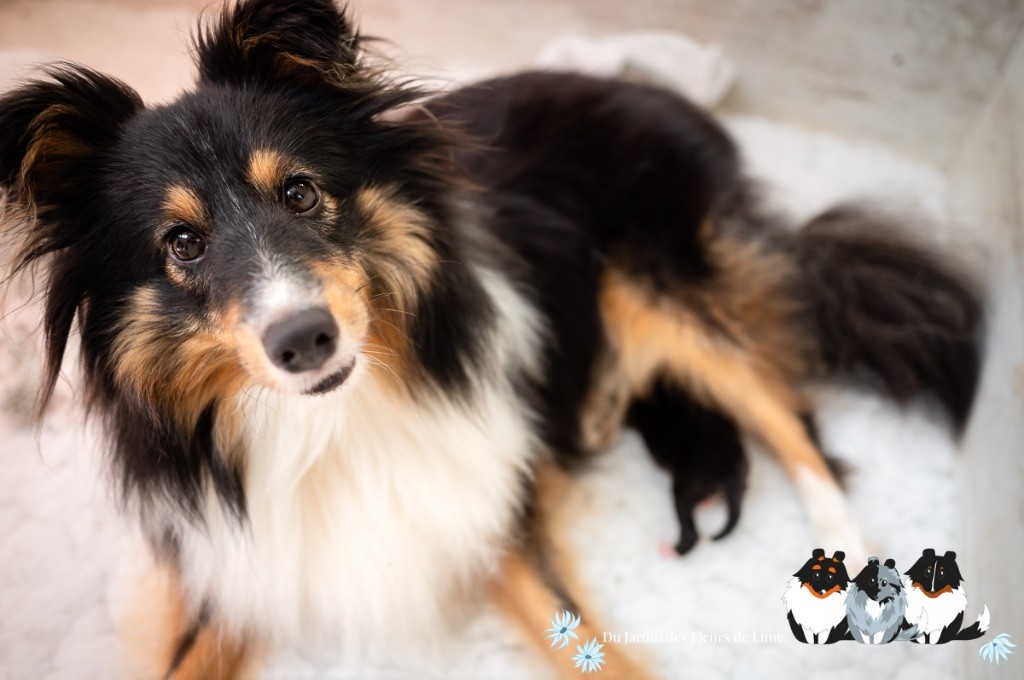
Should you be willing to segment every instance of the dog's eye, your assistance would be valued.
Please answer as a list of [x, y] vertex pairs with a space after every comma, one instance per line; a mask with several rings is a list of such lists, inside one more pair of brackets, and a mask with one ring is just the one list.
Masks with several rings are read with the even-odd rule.
[[308, 212], [317, 206], [319, 202], [319, 191], [313, 182], [307, 179], [293, 179], [285, 185], [282, 195], [282, 199], [286, 207], [293, 212], [299, 214]]
[[180, 262], [190, 262], [198, 259], [205, 253], [206, 243], [198, 234], [186, 227], [178, 227], [171, 231], [167, 238], [167, 248], [171, 257]]

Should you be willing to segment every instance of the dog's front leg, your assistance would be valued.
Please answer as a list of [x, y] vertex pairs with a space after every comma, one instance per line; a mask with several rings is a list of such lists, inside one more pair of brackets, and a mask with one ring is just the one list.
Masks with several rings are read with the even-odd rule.
[[[586, 604], [587, 598], [575, 581], [571, 564], [560, 551], [561, 540], [553, 540], [552, 530], [556, 520], [556, 501], [563, 496], [568, 477], [552, 465], [539, 473], [537, 487], [538, 495], [529, 529], [529, 538], [506, 556], [491, 589], [493, 599], [505, 617], [527, 642], [539, 652], [560, 677], [577, 679], [583, 677], [581, 669], [576, 667], [577, 644], [581, 646], [595, 639], [602, 644], [603, 662], [599, 676], [605, 680], [655, 680], [653, 676], [637, 660], [630, 657], [612, 643], [605, 643], [603, 633], [608, 629], [597, 620]], [[546, 637], [553, 616], [564, 611], [579, 617], [581, 621], [573, 630], [577, 637], [564, 647], [559, 644], [552, 646]]]
[[122, 634], [130, 653], [131, 677], [171, 680], [240, 680], [255, 677], [265, 655], [259, 645], [219, 624], [209, 607], [190, 607], [181, 591], [176, 571], [166, 564], [155, 567], [138, 586], [122, 624]]

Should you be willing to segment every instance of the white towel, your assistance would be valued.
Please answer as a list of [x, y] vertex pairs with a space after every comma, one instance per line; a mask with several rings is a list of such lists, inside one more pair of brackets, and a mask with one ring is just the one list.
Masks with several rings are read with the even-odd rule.
[[707, 108], [713, 108], [721, 102], [735, 81], [737, 73], [736, 67], [715, 44], [702, 45], [686, 35], [668, 32], [651, 31], [626, 33], [600, 38], [567, 35], [556, 38], [547, 43], [535, 60], [535, 65], [541, 68], [573, 70], [601, 77], [621, 76], [637, 82], [645, 82], [672, 90]]

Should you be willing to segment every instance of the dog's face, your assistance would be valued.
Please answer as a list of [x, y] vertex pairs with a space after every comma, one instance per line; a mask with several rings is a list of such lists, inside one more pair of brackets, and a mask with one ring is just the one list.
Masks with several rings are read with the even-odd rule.
[[86, 361], [103, 379], [182, 412], [255, 384], [294, 394], [319, 394], [339, 387], [359, 367], [384, 364], [394, 372], [402, 352], [404, 316], [411, 314], [438, 261], [431, 173], [423, 160], [439, 156], [440, 139], [420, 126], [385, 121], [382, 115], [412, 95], [380, 85], [361, 62], [357, 36], [330, 1], [278, 2], [255, 0], [229, 10], [196, 40], [200, 85], [171, 105], [146, 110], [129, 87], [93, 72], [65, 68], [0, 100], [0, 185], [26, 216], [24, 261], [51, 256], [46, 319], [52, 380], [56, 376], [72, 320], [78, 311]]
[[963, 580], [956, 561], [956, 552], [948, 551], [942, 556], [936, 555], [934, 549], [926, 549], [918, 560], [906, 573], [910, 578], [914, 586], [931, 595], [942, 593], [958, 588]]
[[801, 582], [808, 586], [818, 595], [826, 595], [845, 590], [849, 581], [848, 574], [844, 563], [845, 553], [838, 551], [830, 558], [825, 555], [824, 550], [819, 548], [814, 550], [811, 557], [795, 575]]
[[883, 605], [893, 602], [899, 595], [902, 589], [902, 584], [899, 573], [896, 569], [894, 559], [888, 559], [884, 564], [880, 564], [878, 558], [872, 556], [867, 565], [854, 580], [859, 589], [865, 593], [869, 598]]

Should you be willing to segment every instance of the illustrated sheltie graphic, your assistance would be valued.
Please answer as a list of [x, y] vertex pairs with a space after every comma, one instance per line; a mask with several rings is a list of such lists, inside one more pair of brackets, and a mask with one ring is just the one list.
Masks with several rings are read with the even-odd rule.
[[906, 621], [907, 596], [899, 573], [896, 569], [894, 559], [889, 559], [880, 565], [878, 557], [870, 557], [867, 565], [853, 581], [846, 599], [846, 616], [849, 638], [865, 644], [883, 644], [898, 640], [911, 640], [919, 634], [918, 627], [910, 624]]
[[920, 634], [914, 641], [924, 644], [941, 644], [954, 640], [971, 640], [981, 637], [988, 629], [990, 618], [986, 605], [976, 622], [969, 627], [962, 629], [967, 602], [967, 596], [963, 584], [964, 580], [957, 565], [955, 552], [949, 550], [942, 556], [936, 555], [935, 549], [926, 549], [914, 565], [904, 573], [903, 580], [907, 597], [906, 619], [917, 626]]
[[794, 574], [787, 587], [782, 599], [788, 610], [788, 618], [791, 630], [798, 641], [810, 644], [830, 644], [843, 639], [847, 639], [846, 600], [848, 594], [849, 578], [844, 562], [845, 553], [837, 550], [831, 558], [826, 557], [824, 549], [814, 549], [811, 558]]

